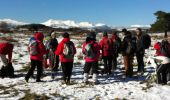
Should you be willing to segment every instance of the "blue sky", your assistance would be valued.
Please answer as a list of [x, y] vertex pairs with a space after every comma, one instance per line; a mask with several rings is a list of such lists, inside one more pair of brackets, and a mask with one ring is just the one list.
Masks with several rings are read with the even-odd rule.
[[155, 17], [153, 13], [159, 10], [170, 12], [170, 0], [0, 0], [0, 19], [7, 18], [8, 18], [20, 21], [32, 23], [40, 23], [45, 21], [49, 19], [70, 20], [74, 20], [77, 22], [86, 21], [94, 23], [103, 23], [112, 26], [127, 26], [137, 24], [146, 25], [151, 24], [155, 21]]

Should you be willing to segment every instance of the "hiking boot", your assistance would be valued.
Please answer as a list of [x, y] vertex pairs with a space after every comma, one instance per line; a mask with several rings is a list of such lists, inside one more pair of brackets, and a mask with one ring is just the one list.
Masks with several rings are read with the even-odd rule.
[[43, 82], [43, 81], [39, 79], [37, 80], [35, 81], [37, 82]]
[[97, 80], [98, 81], [93, 81], [92, 83], [93, 85], [97, 85], [101, 83]]
[[29, 79], [25, 77], [25, 82], [26, 80], [27, 84]]
[[83, 81], [81, 82], [85, 84], [85, 85], [89, 84], [89, 81]]

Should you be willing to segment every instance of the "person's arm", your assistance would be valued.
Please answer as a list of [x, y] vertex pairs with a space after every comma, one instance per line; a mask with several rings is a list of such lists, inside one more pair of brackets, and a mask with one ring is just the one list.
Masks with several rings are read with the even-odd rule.
[[62, 54], [63, 48], [63, 47], [62, 43], [60, 43], [55, 51], [55, 54], [58, 55]]
[[9, 44], [11, 48], [10, 49], [9, 53], [8, 54], [8, 63], [11, 63], [12, 59], [12, 55], [14, 46], [13, 44]]

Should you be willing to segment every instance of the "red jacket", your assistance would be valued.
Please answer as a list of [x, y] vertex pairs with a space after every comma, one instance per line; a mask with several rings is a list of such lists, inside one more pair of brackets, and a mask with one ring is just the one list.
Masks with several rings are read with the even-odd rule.
[[45, 45], [44, 47], [43, 41], [44, 35], [41, 33], [36, 33], [34, 36], [34, 37], [36, 40], [38, 44], [37, 49], [38, 52], [40, 52], [36, 55], [30, 55], [30, 59], [35, 60], [43, 61], [43, 55], [47, 53], [46, 49], [45, 51]]
[[14, 45], [13, 47], [13, 44], [11, 44], [7, 42], [3, 43], [0, 43], [0, 54], [7, 55], [8, 55], [8, 61], [11, 62], [12, 54]]
[[[59, 44], [56, 50], [55, 49], [55, 54], [60, 56], [60, 61], [63, 62], [73, 62], [75, 60], [73, 59], [64, 58], [63, 52], [64, 48], [64, 43], [71, 41], [70, 40], [70, 38], [63, 38], [63, 39]], [[76, 54], [76, 49], [74, 44], [74, 54]]]
[[[93, 45], [95, 49], [94, 48], [95, 51], [93, 52], [96, 52], [96, 57], [92, 58], [88, 58], [86, 55], [85, 60], [85, 62], [95, 62], [99, 60], [100, 54], [100, 46], [98, 45], [99, 44], [93, 41], [91, 41], [90, 44], [94, 44]], [[86, 42], [83, 44], [82, 53], [85, 54], [85, 47], [87, 43]]]
[[[166, 56], [166, 55], [161, 53], [161, 44], [162, 43], [158, 42], [154, 44], [154, 48], [156, 51], [156, 55], [159, 56]], [[168, 50], [170, 53], [170, 43], [168, 46]]]
[[[100, 44], [100, 47], [102, 51], [102, 56], [112, 56], [114, 51], [113, 47], [113, 43], [112, 39], [108, 38], [108, 36], [104, 36], [106, 37], [103, 37], [99, 44]], [[108, 49], [104, 49], [106, 48], [110, 48]], [[109, 40], [109, 44], [108, 42]], [[107, 47], [106, 46], [107, 44]]]

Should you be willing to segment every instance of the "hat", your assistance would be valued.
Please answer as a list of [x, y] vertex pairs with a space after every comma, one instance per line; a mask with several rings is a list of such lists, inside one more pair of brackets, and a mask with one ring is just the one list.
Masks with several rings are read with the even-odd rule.
[[122, 32], [127, 32], [127, 29], [123, 28], [125, 29], [122, 29]]
[[96, 37], [96, 36], [95, 32], [91, 32], [86, 36], [93, 39], [97, 38]]
[[103, 34], [103, 36], [108, 36], [107, 32], [105, 31]]
[[56, 32], [52, 32], [51, 35], [52, 36], [56, 34]]
[[69, 34], [66, 32], [62, 34], [63, 38], [69, 38]]

